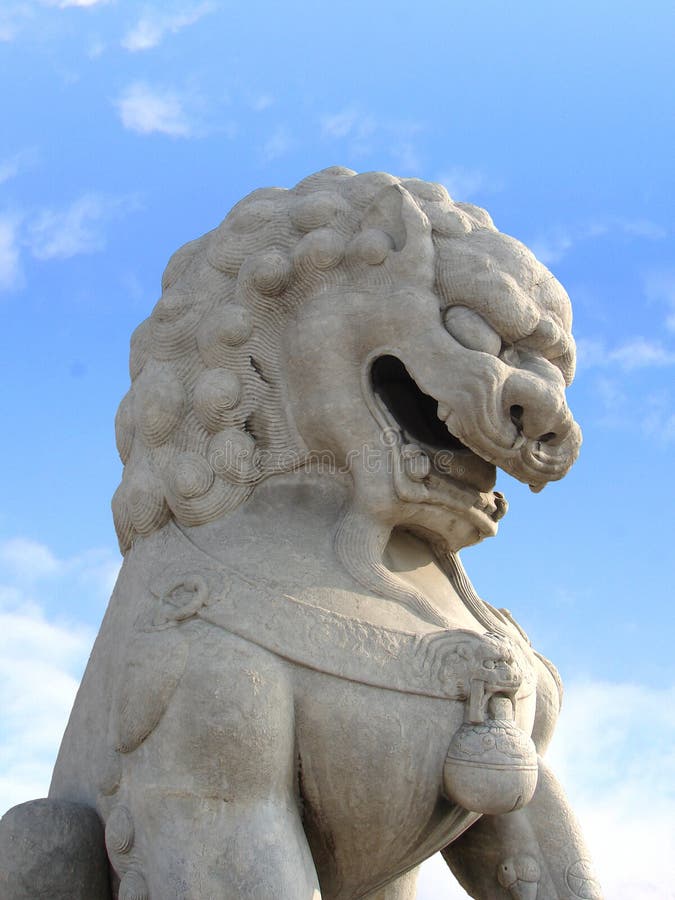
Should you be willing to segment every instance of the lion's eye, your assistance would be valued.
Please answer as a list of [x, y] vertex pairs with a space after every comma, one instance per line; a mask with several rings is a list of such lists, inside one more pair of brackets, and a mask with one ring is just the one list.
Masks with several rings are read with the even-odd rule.
[[480, 315], [470, 308], [462, 306], [451, 306], [444, 312], [444, 324], [449, 333], [463, 346], [468, 349], [487, 353], [497, 356], [500, 351], [502, 343], [500, 336]]

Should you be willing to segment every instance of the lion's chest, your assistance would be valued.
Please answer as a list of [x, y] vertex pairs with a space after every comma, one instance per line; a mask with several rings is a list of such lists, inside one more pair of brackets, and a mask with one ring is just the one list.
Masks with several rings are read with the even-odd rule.
[[436, 699], [370, 687], [306, 671], [299, 676], [299, 701], [297, 705], [298, 777], [303, 806], [304, 824], [324, 889], [331, 898], [357, 897], [447, 843], [452, 837], [458, 810], [441, 797], [443, 767], [450, 739], [463, 720], [464, 704], [457, 701]]

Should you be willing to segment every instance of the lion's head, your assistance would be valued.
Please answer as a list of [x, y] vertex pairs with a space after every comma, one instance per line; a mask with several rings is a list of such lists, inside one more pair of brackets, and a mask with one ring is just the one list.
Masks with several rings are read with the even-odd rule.
[[379, 548], [396, 525], [418, 530], [451, 553], [494, 533], [507, 504], [494, 489], [497, 465], [536, 490], [565, 474], [577, 456], [581, 436], [564, 399], [575, 368], [570, 305], [564, 289], [521, 243], [498, 232], [486, 212], [471, 205], [453, 202], [441, 185], [379, 173], [360, 174], [336, 166], [311, 176], [290, 190], [259, 189], [238, 203], [217, 229], [177, 251], [164, 272], [162, 298], [131, 338], [131, 389], [121, 403], [116, 422], [117, 444], [126, 470], [112, 504], [121, 551], [173, 518], [183, 527], [216, 520], [244, 502], [262, 479], [308, 465], [319, 455], [350, 480], [351, 502], [335, 543], [343, 559], [363, 556], [361, 569], [377, 570]]

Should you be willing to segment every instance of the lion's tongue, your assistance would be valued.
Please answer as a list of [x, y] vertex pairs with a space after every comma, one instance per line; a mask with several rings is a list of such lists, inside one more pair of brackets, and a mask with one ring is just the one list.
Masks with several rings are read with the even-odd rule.
[[496, 467], [470, 451], [460, 451], [456, 452], [441, 450], [432, 454], [433, 463], [438, 472], [447, 475], [455, 480], [473, 487], [482, 492], [488, 492], [492, 490], [496, 482]]

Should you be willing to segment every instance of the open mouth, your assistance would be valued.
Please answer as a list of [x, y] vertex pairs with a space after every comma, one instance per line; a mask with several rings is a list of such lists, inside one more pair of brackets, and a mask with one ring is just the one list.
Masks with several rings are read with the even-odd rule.
[[[455, 435], [450, 432], [438, 415], [439, 402], [421, 390], [400, 360], [394, 356], [387, 355], [376, 358], [371, 369], [371, 382], [374, 393], [385, 407], [392, 425], [398, 429], [404, 443], [419, 444], [430, 460], [433, 473], [445, 481], [457, 482], [483, 493], [492, 492], [496, 478], [496, 466], [483, 459], [469, 448]], [[495, 492], [494, 501], [498, 508], [497, 518], [502, 516], [507, 504], [499, 493]]]

